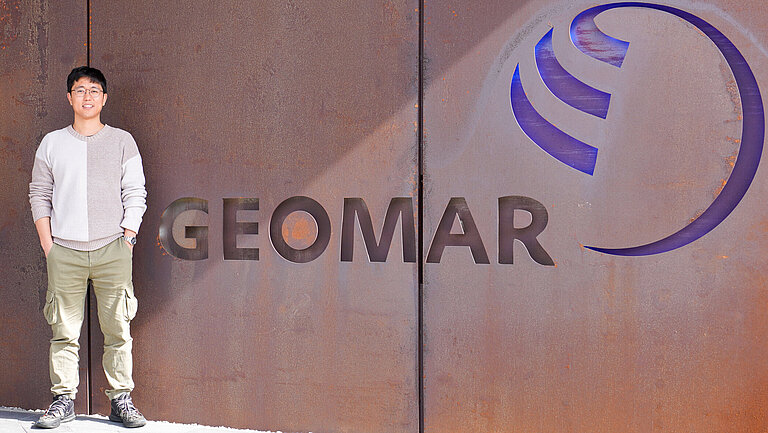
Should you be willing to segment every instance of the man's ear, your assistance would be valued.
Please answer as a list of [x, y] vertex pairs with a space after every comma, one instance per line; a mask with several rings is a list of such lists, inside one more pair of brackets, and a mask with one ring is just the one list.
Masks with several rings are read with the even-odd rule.
[[106, 103], [108, 96], [108, 94], [107, 93], [103, 93], [102, 98], [102, 105], [103, 107]]
[[68, 92], [67, 94], [67, 98], [69, 103], [72, 107], [73, 104], [72, 101], [71, 92]]

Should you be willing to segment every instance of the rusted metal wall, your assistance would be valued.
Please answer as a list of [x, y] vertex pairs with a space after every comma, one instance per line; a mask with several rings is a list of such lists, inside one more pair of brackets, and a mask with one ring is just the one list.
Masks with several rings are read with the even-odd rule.
[[[149, 206], [134, 255], [134, 279], [141, 311], [133, 323], [136, 391], [133, 398], [149, 418], [271, 430], [329, 432], [412, 432], [418, 430], [417, 365], [417, 263], [403, 261], [401, 235], [395, 234], [388, 262], [370, 263], [357, 228], [353, 261], [340, 261], [340, 235], [344, 198], [362, 198], [368, 207], [378, 234], [391, 198], [416, 196], [418, 63], [418, 17], [416, 1], [373, 1], [357, 2], [185, 2], [183, 7], [176, 3], [104, 1], [92, 2], [91, 65], [102, 69], [110, 80], [110, 97], [104, 116], [107, 123], [132, 131], [142, 153], [147, 180]], [[270, 223], [279, 204], [298, 195], [317, 201], [328, 214], [331, 233], [303, 212], [294, 212], [277, 229], [293, 249], [302, 249], [329, 234], [328, 244], [319, 257], [306, 263], [293, 263], [278, 254], [270, 237]], [[207, 216], [200, 211], [185, 212], [177, 219], [174, 239], [183, 248], [195, 248], [195, 242], [185, 238], [184, 224], [207, 226], [207, 260], [181, 260], [160, 245], [161, 217], [166, 207], [185, 196], [207, 201]], [[94, 411], [108, 412], [108, 401], [98, 395], [106, 384], [99, 369], [94, 370]], [[259, 223], [234, 235], [235, 221]]]
[[[705, 33], [682, 18], [663, 11], [637, 7], [608, 10], [595, 19], [600, 31], [630, 43], [621, 67], [594, 59], [577, 49], [568, 36], [571, 20], [596, 3], [584, 1], [490, 1], [457, 4], [427, 2], [425, 13], [425, 240], [432, 243], [451, 197], [465, 197], [490, 264], [476, 264], [469, 246], [447, 246], [439, 263], [426, 263], [424, 276], [425, 370], [425, 432], [639, 432], [662, 431], [738, 432], [767, 430], [768, 288], [766, 281], [766, 170], [760, 169], [742, 201], [718, 227], [689, 245], [660, 254], [630, 257], [599, 253], [584, 245], [618, 248], [646, 243], [668, 236], [696, 219], [722, 192], [738, 160], [755, 163], [755, 153], [747, 153], [745, 109], [731, 66]], [[664, 2], [707, 21], [730, 39], [755, 73], [758, 83], [768, 83], [766, 56], [768, 17], [761, 1], [672, 2]], [[590, 86], [611, 94], [609, 110], [603, 118], [568, 105], [543, 83], [535, 57], [535, 47], [551, 28], [555, 55], [564, 69]], [[526, 196], [542, 204], [549, 222], [536, 238], [553, 261], [553, 266], [541, 265], [519, 240], [514, 241], [513, 264], [500, 264], [499, 258], [510, 258], [505, 240], [532, 221], [529, 212], [499, 210], [499, 197]], [[597, 149], [597, 162], [592, 176], [568, 166], [541, 149], [529, 135], [553, 145], [563, 136], [525, 134], [520, 125], [537, 128], [546, 123]], [[545, 121], [517, 120], [511, 108], [514, 73], [517, 65], [526, 97]], [[481, 251], [476, 237], [449, 239], [448, 245], [469, 244]], [[467, 217], [452, 232], [472, 234]], [[542, 209], [533, 207], [535, 220], [542, 222]]]
[[[133, 132], [144, 159], [150, 204], [135, 252], [134, 276], [141, 309], [133, 325], [137, 403], [149, 418], [284, 431], [373, 432], [436, 432], [637, 432], [660, 431], [735, 432], [766, 430], [768, 297], [761, 246], [766, 243], [765, 170], [758, 170], [746, 194], [722, 223], [693, 243], [664, 253], [635, 257], [600, 253], [585, 246], [623, 247], [659, 240], [698, 219], [728, 189], [737, 165], [756, 158], [743, 141], [748, 120], [737, 72], [704, 31], [683, 17], [656, 9], [629, 7], [606, 11], [594, 19], [602, 32], [630, 43], [620, 67], [584, 54], [568, 36], [572, 20], [595, 3], [539, 0], [424, 4], [423, 149], [423, 400], [418, 392], [418, 268], [414, 240], [418, 212], [419, 2], [195, 2], [175, 3], [99, 1], [90, 3], [90, 64], [106, 72], [111, 88], [104, 121]], [[35, 147], [44, 134], [72, 121], [62, 84], [71, 67], [86, 63], [87, 2], [0, 1], [0, 82], [1, 244], [0, 315], [0, 404], [38, 409], [48, 403], [47, 351], [49, 331], [41, 315], [46, 267], [30, 220], [26, 193]], [[666, 2], [709, 23], [731, 40], [761, 84], [766, 81], [768, 20], [760, 1]], [[78, 412], [108, 412], [97, 318], [91, 314], [91, 342], [84, 338]], [[572, 98], [585, 88], [557, 87], [540, 62], [554, 59], [580, 82], [611, 96], [605, 114], [591, 104], [602, 97]], [[597, 149], [592, 174], [564, 151], [575, 139]], [[525, 99], [543, 120], [532, 121], [511, 108]], [[552, 55], [536, 58], [536, 48], [552, 27]], [[391, 248], [376, 247], [384, 231], [391, 235]], [[544, 124], [563, 132], [536, 134]]]
[[[0, 375], [0, 405], [32, 408], [50, 403], [48, 371], [48, 342], [51, 332], [42, 315], [47, 281], [45, 260], [32, 222], [27, 193], [35, 150], [45, 133], [62, 127], [71, 121], [71, 113], [66, 97], [66, 76], [73, 67], [86, 63], [86, 1], [13, 1], [0, 1], [0, 180], [0, 261], [2, 265], [0, 285], [0, 363], [3, 371]], [[78, 412], [88, 411], [88, 392], [81, 392], [76, 401]], [[86, 356], [81, 358], [81, 391], [87, 389]], [[81, 337], [82, 353], [88, 354], [87, 340]]]

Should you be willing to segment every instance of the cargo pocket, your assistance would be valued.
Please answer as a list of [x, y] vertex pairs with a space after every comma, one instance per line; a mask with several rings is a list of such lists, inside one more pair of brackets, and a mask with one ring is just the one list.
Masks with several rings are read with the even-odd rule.
[[55, 296], [51, 291], [46, 291], [46, 303], [43, 309], [43, 313], [46, 320], [49, 325], [53, 325], [58, 322], [58, 307]]
[[125, 318], [129, 321], [133, 319], [136, 315], [138, 307], [138, 301], [131, 286], [125, 290]]

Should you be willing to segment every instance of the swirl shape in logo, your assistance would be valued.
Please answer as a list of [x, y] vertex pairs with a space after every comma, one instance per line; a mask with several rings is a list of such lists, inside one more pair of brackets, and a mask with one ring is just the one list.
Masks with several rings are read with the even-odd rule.
[[[670, 6], [639, 2], [619, 2], [592, 7], [578, 14], [570, 25], [570, 41], [582, 52], [596, 59], [620, 68], [629, 48], [629, 42], [613, 38], [601, 32], [594, 22], [595, 17], [606, 10], [631, 7], [652, 9], [672, 14], [694, 25], [715, 44], [727, 62], [735, 78], [742, 104], [742, 137], [737, 159], [728, 180], [720, 193], [704, 212], [685, 227], [659, 240], [641, 245], [623, 248], [606, 248], [590, 246], [585, 247], [603, 253], [622, 256], [638, 256], [658, 254], [682, 247], [704, 236], [725, 220], [740, 202], [754, 179], [762, 154], [765, 131], [763, 102], [755, 77], [742, 54], [726, 36], [706, 21], [688, 12]], [[567, 165], [593, 176], [598, 149], [567, 134], [549, 122], [535, 110], [523, 90], [518, 63], [512, 78], [510, 93], [512, 111], [519, 126], [530, 139], [550, 155]], [[570, 106], [603, 119], [607, 117], [611, 95], [583, 83], [566, 71], [556, 59], [552, 43], [552, 29], [536, 44], [535, 55], [537, 68], [543, 81], [552, 94]]]

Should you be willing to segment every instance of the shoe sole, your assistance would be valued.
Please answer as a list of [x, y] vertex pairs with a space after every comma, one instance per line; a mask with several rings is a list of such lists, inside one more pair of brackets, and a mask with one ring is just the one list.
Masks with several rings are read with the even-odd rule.
[[122, 419], [118, 416], [111, 414], [110, 414], [108, 418], [110, 421], [114, 422], [121, 423], [127, 428], [134, 428], [141, 427], [145, 425], [146, 425], [146, 421], [133, 425], [129, 425], [124, 423]]
[[62, 423], [69, 422], [75, 419], [77, 415], [73, 414], [59, 420], [59, 424], [55, 425], [49, 425], [39, 424], [37, 421], [34, 425], [35, 427], [43, 429], [53, 429], [58, 427]]

